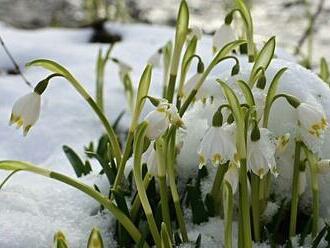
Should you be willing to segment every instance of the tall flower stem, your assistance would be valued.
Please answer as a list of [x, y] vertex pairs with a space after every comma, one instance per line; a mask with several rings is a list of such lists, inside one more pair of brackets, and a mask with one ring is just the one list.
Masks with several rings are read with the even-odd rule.
[[143, 151], [145, 134], [146, 134], [146, 129], [148, 125], [145, 121], [137, 127], [135, 135], [134, 146], [134, 167], [133, 172], [138, 194], [139, 197], [148, 222], [150, 232], [157, 247], [161, 247], [161, 239], [160, 234], [157, 227], [156, 222], [153, 216], [152, 208], [151, 208], [143, 182], [141, 170], [141, 160]]
[[162, 177], [158, 177], [160, 190], [161, 203], [162, 215], [164, 221], [166, 225], [167, 229], [170, 234], [172, 233], [171, 228], [171, 223], [169, 207], [168, 202], [168, 195], [166, 181], [166, 177], [164, 176], [160, 176]]
[[[137, 243], [141, 240], [142, 236], [138, 229], [128, 217], [115, 205], [105, 196], [91, 187], [77, 180], [62, 174], [45, 169], [26, 162], [16, 161], [0, 161], [0, 169], [5, 170], [11, 170], [13, 171], [18, 170], [22, 170], [27, 171], [43, 176], [57, 180], [73, 187], [83, 192], [93, 198], [111, 212], [122, 225], [128, 232], [134, 241]], [[146, 243], [143, 247], [149, 247]]]
[[254, 240], [258, 242], [259, 240], [260, 242], [260, 215], [261, 211], [260, 206], [260, 181], [259, 177], [253, 174], [251, 176], [251, 180], [252, 196], [251, 194], [252, 202], [252, 212], [253, 226]]
[[231, 248], [232, 246], [232, 226], [233, 206], [233, 194], [231, 186], [226, 182], [224, 185], [223, 195], [224, 194], [223, 198], [224, 200], [223, 202], [224, 206], [224, 210], [225, 232], [225, 247], [227, 248]]
[[[132, 206], [130, 210], [130, 213], [131, 219], [134, 223], [136, 219], [139, 212], [140, 206], [141, 208], [141, 203], [140, 199], [137, 194], [132, 204]], [[144, 178], [143, 180], [143, 184], [145, 189], [148, 189], [150, 183], [153, 177], [152, 178], [151, 174], [147, 173]]]
[[[218, 166], [215, 178], [214, 179], [212, 187], [210, 194], [211, 194], [213, 200], [214, 206], [219, 206], [221, 200], [221, 196], [220, 191], [224, 176], [228, 168], [228, 163], [221, 165]], [[216, 216], [218, 214], [219, 214], [220, 209], [218, 208], [214, 208]]]
[[305, 153], [309, 163], [310, 167], [311, 180], [312, 194], [313, 199], [312, 212], [312, 237], [314, 238], [317, 236], [318, 232], [319, 209], [319, 191], [318, 174], [317, 161], [314, 155], [305, 147], [304, 146]]
[[167, 169], [172, 197], [174, 203], [177, 219], [182, 237], [184, 242], [188, 242], [188, 237], [184, 219], [182, 208], [181, 209], [179, 194], [177, 190], [175, 171], [174, 165], [175, 159], [175, 135], [176, 133], [174, 128], [172, 131], [174, 132], [169, 132], [168, 138], [166, 144], [167, 142], [167, 155], [166, 157]]
[[299, 188], [299, 170], [300, 164], [301, 144], [302, 146], [301, 141], [296, 141], [295, 148], [294, 166], [293, 171], [292, 192], [290, 217], [289, 236], [291, 237], [295, 236], [296, 232], [297, 212], [298, 208]]
[[248, 187], [247, 168], [246, 159], [241, 159], [240, 161], [239, 184], [239, 199], [240, 215], [242, 227], [241, 228], [244, 248], [248, 248], [252, 247], [251, 233], [250, 224], [250, 212], [249, 214], [250, 205]]

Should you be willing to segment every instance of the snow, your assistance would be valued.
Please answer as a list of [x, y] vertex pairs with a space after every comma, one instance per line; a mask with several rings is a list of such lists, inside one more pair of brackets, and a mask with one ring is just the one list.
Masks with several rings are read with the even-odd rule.
[[[50, 247], [55, 231], [62, 230], [66, 235], [71, 247], [84, 247], [92, 228], [98, 226], [101, 230], [106, 243], [116, 247], [111, 224], [114, 220], [111, 215], [98, 213], [98, 203], [81, 193], [63, 184], [28, 173], [18, 172], [5, 186], [0, 193], [0, 247], [37, 247]], [[18, 76], [1, 75], [0, 88], [0, 160], [11, 159], [29, 161], [59, 172], [74, 176], [74, 173], [62, 150], [62, 145], [69, 145], [82, 155], [83, 145], [99, 138], [103, 131], [102, 127], [94, 114], [82, 99], [65, 80], [56, 78], [52, 80], [42, 99], [42, 107], [40, 119], [32, 129], [27, 137], [23, 138], [21, 132], [7, 125], [13, 103], [21, 96], [31, 91]], [[95, 91], [95, 62], [98, 50], [108, 46], [88, 43], [91, 31], [87, 29], [44, 29], [33, 31], [17, 30], [0, 24], [0, 33], [22, 68], [24, 63], [37, 58], [46, 58], [55, 60], [67, 67], [83, 84], [93, 96]], [[112, 56], [119, 58], [133, 67], [132, 78], [136, 88], [142, 71], [148, 58], [160, 47], [173, 37], [173, 29], [165, 27], [136, 24], [128, 25], [109, 23], [107, 27], [123, 35], [123, 41], [115, 46]], [[288, 66], [289, 70], [280, 81], [289, 83], [281, 83], [280, 91], [290, 93], [300, 92], [299, 98], [307, 101], [316, 102], [324, 107], [328, 118], [330, 117], [330, 90], [317, 76], [292, 63], [277, 59], [272, 62], [266, 76], [269, 80], [282, 66]], [[217, 105], [208, 105], [207, 110], [201, 103], [197, 103], [184, 117], [187, 128], [181, 138], [183, 144], [178, 161], [178, 173], [187, 177], [197, 173], [198, 165], [197, 148]], [[106, 113], [112, 121], [127, 107], [123, 104], [125, 100], [123, 89], [118, 77], [117, 66], [109, 62], [106, 71]], [[188, 223], [189, 236], [194, 241], [200, 232], [204, 233], [202, 240], [204, 247], [217, 247], [223, 239], [222, 220], [212, 217], [209, 222], [198, 226]], [[291, 175], [291, 157], [286, 155], [287, 163], [280, 165], [280, 175], [276, 185], [278, 191], [284, 194], [290, 189], [289, 182]], [[93, 163], [96, 172], [81, 179], [92, 186], [95, 182], [105, 194], [108, 190], [106, 179], [97, 175], [98, 165]], [[198, 49], [206, 64], [211, 58], [211, 37], [203, 37]], [[291, 117], [284, 121], [271, 121], [271, 126], [276, 134], [283, 134], [293, 130], [287, 124], [295, 120]], [[218, 66], [212, 73], [213, 77], [228, 78], [234, 62], [228, 61]], [[150, 95], [159, 96], [161, 87], [162, 74], [159, 69], [154, 69]], [[35, 84], [47, 74], [44, 69], [34, 68], [24, 71], [27, 78]], [[273, 112], [275, 116], [291, 116], [292, 112], [289, 107], [281, 102], [274, 106]], [[330, 195], [322, 193], [321, 213], [328, 215], [326, 206], [330, 204]], [[1, 49], [0, 68], [12, 68], [11, 64]], [[325, 136], [325, 142], [320, 153], [327, 154], [330, 148], [330, 133]], [[241, 76], [245, 78], [250, 69], [243, 57], [241, 63]], [[330, 176], [322, 176], [321, 192], [325, 192], [326, 187], [330, 182]], [[129, 117], [126, 113], [120, 125], [123, 130], [129, 126]], [[211, 186], [210, 180], [202, 186], [205, 193]], [[280, 49], [277, 57], [290, 57]], [[0, 171], [0, 179], [4, 179], [8, 172]], [[152, 106], [146, 105], [145, 113], [150, 110]], [[290, 155], [290, 147], [286, 152]], [[190, 147], [196, 147], [196, 152]]]

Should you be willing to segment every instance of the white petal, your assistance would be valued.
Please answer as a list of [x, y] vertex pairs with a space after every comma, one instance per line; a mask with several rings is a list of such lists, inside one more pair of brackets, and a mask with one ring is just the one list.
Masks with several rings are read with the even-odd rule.
[[330, 172], [330, 160], [328, 159], [324, 160], [320, 160], [318, 163], [318, 173], [321, 174], [326, 174]]
[[160, 67], [161, 61], [161, 53], [158, 51], [152, 55], [148, 60], [148, 63], [152, 65], [154, 66], [152, 67]]
[[148, 124], [146, 136], [151, 139], [155, 139], [162, 135], [169, 126], [169, 122], [168, 117], [167, 117], [165, 112], [162, 112], [157, 110], [153, 110], [146, 116], [144, 120], [148, 122]]

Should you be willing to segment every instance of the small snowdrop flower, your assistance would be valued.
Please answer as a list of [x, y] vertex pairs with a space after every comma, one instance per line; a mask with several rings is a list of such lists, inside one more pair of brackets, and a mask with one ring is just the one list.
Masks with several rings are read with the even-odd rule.
[[272, 134], [268, 129], [264, 128], [259, 128], [259, 139], [253, 137], [254, 130], [250, 133], [252, 134], [248, 141], [247, 152], [247, 165], [250, 170], [255, 174], [261, 178], [263, 178], [267, 174], [269, 170], [276, 176], [278, 175], [276, 168], [275, 153], [276, 147], [276, 143], [275, 139]]
[[297, 106], [298, 120], [299, 125], [305, 129], [312, 135], [319, 138], [323, 132], [324, 132], [327, 127], [328, 124], [323, 110], [306, 103], [300, 103], [298, 107]]
[[23, 132], [24, 136], [26, 136], [31, 127], [38, 121], [40, 113], [41, 99], [41, 95], [35, 92], [32, 92], [18, 99], [14, 104], [10, 118], [10, 125], [15, 124], [13, 123], [17, 124], [17, 128], [23, 127]]
[[158, 67], [156, 68], [160, 67], [161, 63], [161, 50], [157, 50], [148, 60], [148, 64], [150, 64], [154, 67]]
[[322, 159], [324, 160], [320, 160], [317, 165], [319, 175], [320, 174], [326, 174], [330, 172], [330, 160], [328, 159]]
[[276, 152], [280, 154], [281, 153], [283, 153], [286, 149], [288, 145], [290, 137], [290, 133], [286, 133], [286, 134], [279, 136], [277, 139]]
[[213, 37], [213, 48], [217, 51], [224, 47], [227, 44], [231, 42], [236, 40], [235, 34], [233, 30], [230, 25], [226, 24], [223, 24], [215, 33]]
[[239, 180], [239, 170], [235, 164], [234, 163], [230, 163], [229, 167], [227, 171], [224, 176], [224, 181], [228, 182], [231, 186], [233, 194], [235, 194], [237, 191]]
[[195, 36], [199, 41], [202, 37], [203, 33], [202, 29], [196, 26], [192, 26], [190, 29], [190, 31], [188, 35], [187, 34], [187, 39], [190, 40]]
[[209, 160], [215, 167], [228, 161], [234, 161], [234, 158], [237, 152], [236, 148], [234, 130], [233, 125], [224, 124], [224, 126], [213, 126], [209, 128], [201, 142], [198, 154], [199, 154], [199, 161], [200, 159], [199, 167], [205, 166]]
[[148, 171], [152, 176], [158, 176], [158, 166], [157, 155], [156, 151], [154, 147], [154, 142], [151, 142], [147, 150], [143, 153], [142, 158], [142, 163], [144, 163], [147, 165]]
[[169, 126], [170, 124], [175, 125], [179, 127], [184, 127], [184, 124], [181, 118], [178, 113], [177, 109], [174, 105], [169, 103], [166, 101], [162, 101], [157, 107], [156, 109], [152, 111], [145, 117], [144, 121], [148, 121], [148, 126], [147, 128], [146, 135], [148, 138], [153, 140], [156, 139], [164, 133]]

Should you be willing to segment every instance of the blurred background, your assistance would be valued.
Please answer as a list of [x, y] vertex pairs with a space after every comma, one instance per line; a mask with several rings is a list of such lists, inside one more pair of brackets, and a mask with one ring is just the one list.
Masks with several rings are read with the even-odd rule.
[[[84, 27], [92, 25], [99, 20], [106, 20], [125, 22], [139, 22], [175, 26], [175, 20], [180, 0], [55, 0], [0, 0], [0, 21], [18, 28], [33, 29], [47, 27]], [[256, 33], [265, 36], [277, 35], [279, 44], [290, 49], [291, 52], [306, 55], [307, 51], [309, 27], [313, 24], [313, 37], [309, 45], [313, 45], [313, 61], [317, 63], [321, 56], [330, 59], [330, 0], [246, 0], [251, 7], [254, 20]], [[191, 23], [200, 27], [207, 33], [212, 33], [222, 23], [226, 11], [232, 7], [234, 0], [187, 0], [189, 4], [191, 13]]]

